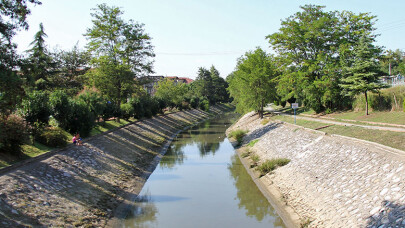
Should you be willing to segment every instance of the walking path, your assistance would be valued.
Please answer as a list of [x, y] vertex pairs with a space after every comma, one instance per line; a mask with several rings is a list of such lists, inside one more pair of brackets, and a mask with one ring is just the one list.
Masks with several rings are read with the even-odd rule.
[[[377, 130], [391, 131], [396, 132], [405, 132], [405, 126], [403, 125], [394, 125], [398, 127], [389, 126], [378, 126], [366, 125], [350, 123], [338, 121], [330, 120], [323, 118], [296, 115], [296, 119], [300, 119], [304, 120], [320, 122], [327, 124], [331, 124], [345, 126], [351, 126], [360, 127], [368, 129]], [[294, 118], [294, 115], [277, 111], [276, 111], [270, 107], [269, 107], [265, 110], [279, 115], [288, 116]], [[380, 124], [384, 125], [384, 123]]]

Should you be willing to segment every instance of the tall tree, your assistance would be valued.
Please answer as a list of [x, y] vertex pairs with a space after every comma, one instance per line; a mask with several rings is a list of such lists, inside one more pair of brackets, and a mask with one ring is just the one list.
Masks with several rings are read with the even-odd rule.
[[220, 75], [217, 69], [213, 66], [211, 66], [210, 71], [211, 78], [212, 80], [213, 92], [212, 96], [214, 97], [214, 103], [221, 102], [227, 102], [229, 99], [229, 93], [227, 92], [228, 84]]
[[16, 53], [16, 44], [12, 42], [12, 40], [17, 31], [23, 29], [28, 29], [28, 24], [26, 21], [27, 15], [29, 15], [30, 11], [28, 7], [28, 3], [37, 4], [41, 4], [41, 2], [37, 0], [22, 0], [18, 1], [8, 0], [1, 0], [0, 3], [0, 115], [8, 115], [13, 112], [17, 104], [19, 104], [24, 94], [24, 90], [22, 87], [22, 81], [20, 77], [15, 71], [15, 67], [19, 64], [18, 62], [19, 58]]
[[114, 6], [110, 7], [105, 4], [101, 4], [91, 13], [93, 26], [87, 29], [86, 36], [89, 41], [88, 45], [88, 49], [92, 54], [91, 64], [96, 68], [89, 73], [90, 80], [102, 93], [106, 95], [119, 106], [126, 97], [124, 97], [133, 86], [135, 82], [134, 77], [141, 76], [152, 72], [152, 62], [149, 58], [154, 56], [150, 36], [144, 32], [143, 24], [138, 24], [131, 20], [127, 22], [121, 17], [123, 13], [120, 8]]
[[349, 65], [353, 59], [353, 47], [358, 41], [362, 35], [367, 35], [371, 38], [376, 38], [370, 34], [374, 31], [374, 16], [362, 13], [356, 15], [350, 12], [345, 11], [341, 13], [336, 11], [324, 12], [324, 6], [310, 5], [301, 6], [302, 11], [298, 12], [281, 22], [281, 27], [279, 32], [271, 34], [267, 38], [274, 49], [279, 55], [280, 65], [283, 72], [279, 79], [278, 91], [282, 95], [284, 100], [294, 97], [303, 101], [307, 107], [308, 106], [319, 112], [327, 108], [333, 109], [341, 108], [339, 101], [344, 100], [340, 94], [339, 81], [342, 76], [341, 64]]
[[54, 71], [55, 65], [51, 56], [47, 48], [45, 43], [45, 39], [47, 35], [44, 30], [43, 24], [41, 22], [39, 26], [39, 31], [35, 34], [34, 39], [31, 43], [32, 48], [26, 52], [30, 53], [29, 54], [27, 65], [24, 68], [24, 72], [27, 76], [28, 81], [32, 83], [36, 83], [39, 89], [45, 89], [43, 84], [48, 84], [48, 78]]
[[245, 112], [253, 109], [258, 113], [260, 118], [263, 118], [264, 106], [269, 102], [274, 100], [276, 95], [275, 81], [274, 81], [277, 75], [277, 67], [273, 56], [266, 53], [261, 48], [257, 48], [256, 50], [245, 53], [245, 55], [239, 58], [237, 64], [237, 69], [229, 79], [229, 90], [231, 97], [233, 97], [236, 103], [236, 107], [239, 112]]
[[194, 86], [197, 96], [206, 98], [212, 103], [214, 102], [213, 91], [213, 85], [212, 78], [210, 73], [211, 72], [206, 69], [202, 67], [200, 67], [198, 71], [198, 74], [195, 81], [193, 82]]
[[379, 82], [380, 74], [378, 59], [381, 54], [381, 49], [373, 45], [371, 39], [364, 37], [360, 39], [359, 44], [354, 49], [355, 58], [353, 64], [346, 69], [348, 76], [342, 79], [342, 84], [339, 85], [343, 88], [343, 92], [345, 95], [352, 96], [362, 93], [364, 94], [366, 103], [365, 114], [368, 115], [368, 104], [367, 93], [368, 91], [375, 92], [382, 88], [387, 87]]

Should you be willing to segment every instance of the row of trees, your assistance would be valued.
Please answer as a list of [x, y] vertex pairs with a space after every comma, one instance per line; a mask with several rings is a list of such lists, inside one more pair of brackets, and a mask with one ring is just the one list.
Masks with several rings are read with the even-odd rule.
[[350, 108], [354, 95], [362, 93], [366, 96], [368, 91], [376, 91], [384, 86], [379, 83], [379, 76], [384, 74], [381, 70], [383, 60], [383, 49], [374, 44], [376, 38], [374, 25], [375, 17], [367, 13], [361, 13], [357, 14], [346, 11], [341, 12], [335, 11], [325, 12], [323, 6], [307, 5], [301, 7], [302, 11], [298, 12], [282, 21], [280, 31], [266, 36], [277, 56], [269, 55], [259, 48], [252, 52], [248, 52], [238, 60], [236, 71], [227, 77], [230, 93], [237, 103], [237, 109], [253, 109], [262, 113], [264, 104], [273, 101], [280, 103], [287, 101], [291, 103], [297, 101], [318, 112]]
[[17, 45], [12, 43], [12, 38], [18, 29], [29, 29], [25, 19], [29, 12], [29, 4], [42, 4], [36, 0], [23, 0], [21, 1], [8, 1], [0, 9], [1, 48], [0, 66], [0, 151], [19, 152], [20, 146], [30, 133], [38, 141], [52, 146], [66, 144], [65, 130], [71, 134], [79, 132], [83, 136], [87, 136], [96, 123], [114, 117], [116, 120], [134, 118], [150, 117], [163, 112], [168, 108], [186, 109], [198, 107], [208, 111], [209, 106], [218, 102], [226, 102], [229, 98], [226, 90], [227, 84], [214, 67], [209, 71], [203, 68], [199, 69], [197, 79], [191, 84], [176, 84], [169, 80], [161, 81], [158, 86], [156, 96], [152, 97], [143, 89], [141, 77], [151, 74], [154, 54], [150, 36], [144, 31], [144, 25], [131, 20], [127, 21], [122, 18], [123, 12], [120, 8], [108, 6], [104, 4], [98, 5], [91, 13], [93, 25], [87, 31], [85, 35], [88, 40], [86, 50], [80, 50], [77, 44], [70, 50], [49, 50], [46, 41], [47, 34], [42, 23], [31, 44], [31, 48], [22, 55], [15, 54]]

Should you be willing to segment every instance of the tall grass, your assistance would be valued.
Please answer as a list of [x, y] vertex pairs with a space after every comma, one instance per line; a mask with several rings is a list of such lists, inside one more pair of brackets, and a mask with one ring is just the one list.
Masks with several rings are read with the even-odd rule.
[[229, 137], [236, 139], [238, 143], [238, 145], [242, 145], [241, 144], [243, 140], [244, 135], [245, 136], [248, 131], [247, 130], [243, 130], [237, 129], [239, 130], [235, 130], [231, 132], [230, 131]]
[[[392, 88], [383, 89], [378, 93], [368, 93], [368, 97], [369, 107], [370, 108], [375, 111], [403, 111], [405, 108], [400, 106], [405, 100], [405, 86], [390, 87]], [[359, 94], [355, 99], [352, 107], [356, 110], [365, 110], [365, 103], [366, 105], [364, 94]]]
[[290, 159], [282, 158], [279, 158], [275, 159], [267, 160], [256, 168], [259, 170], [261, 175], [262, 176], [263, 176], [268, 173], [272, 171], [278, 167], [283, 166], [289, 163], [290, 161]]

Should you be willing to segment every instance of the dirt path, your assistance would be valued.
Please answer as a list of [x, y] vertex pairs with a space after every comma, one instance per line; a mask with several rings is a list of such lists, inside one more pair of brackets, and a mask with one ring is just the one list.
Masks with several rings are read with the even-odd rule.
[[[83, 146], [69, 146], [47, 158], [33, 160], [23, 166], [10, 169], [0, 176], [0, 227], [66, 227], [83, 226], [104, 227], [112, 217], [126, 214], [121, 210], [131, 206], [131, 199], [139, 193], [145, 181], [156, 166], [156, 157], [165, 152], [162, 147], [178, 132], [185, 127], [208, 118], [209, 114], [199, 110], [190, 110], [157, 117], [137, 122], [92, 138], [85, 140]], [[225, 110], [224, 106], [211, 109], [217, 113]]]

